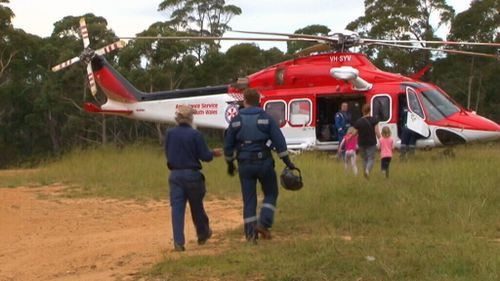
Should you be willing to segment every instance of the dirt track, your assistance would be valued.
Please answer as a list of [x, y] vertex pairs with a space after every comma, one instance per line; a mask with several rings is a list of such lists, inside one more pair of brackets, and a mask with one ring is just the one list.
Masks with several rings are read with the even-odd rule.
[[133, 274], [152, 265], [166, 255], [177, 256], [184, 255], [211, 254], [221, 250], [222, 231], [241, 226], [241, 205], [239, 201], [208, 201], [206, 206], [215, 236], [204, 246], [196, 246], [196, 236], [190, 220], [190, 214], [186, 216], [186, 228], [187, 250], [184, 254], [172, 252], [172, 240], [169, 203], [165, 201], [141, 203], [126, 201], [95, 199], [65, 199], [54, 197], [61, 191], [62, 187], [53, 186], [41, 188], [18, 188], [12, 189], [0, 188], [0, 280], [127, 280], [132, 278]]

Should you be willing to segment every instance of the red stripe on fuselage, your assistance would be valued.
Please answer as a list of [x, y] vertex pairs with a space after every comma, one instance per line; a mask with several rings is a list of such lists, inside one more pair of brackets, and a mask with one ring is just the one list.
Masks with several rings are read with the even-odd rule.
[[481, 131], [496, 132], [500, 132], [500, 125], [491, 120], [490, 120], [479, 115], [474, 114], [470, 112], [458, 112], [442, 120], [436, 121], [425, 121], [431, 125], [442, 127], [448, 127], [452, 128], [474, 130]]

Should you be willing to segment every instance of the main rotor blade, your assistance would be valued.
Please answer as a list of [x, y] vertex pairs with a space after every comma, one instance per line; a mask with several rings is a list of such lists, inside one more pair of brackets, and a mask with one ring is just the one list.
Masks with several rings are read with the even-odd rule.
[[132, 36], [128, 37], [119, 37], [120, 39], [129, 40], [141, 39], [154, 40], [201, 40], [199, 41], [207, 40], [211, 40], [215, 41], [219, 40], [238, 41], [283, 41], [281, 42], [294, 41], [317, 42], [318, 40], [307, 39], [303, 38], [266, 38], [258, 37], [260, 38], [238, 37], [227, 37], [205, 36]]
[[500, 56], [492, 54], [474, 52], [457, 50], [451, 49], [443, 49], [424, 47], [412, 46], [396, 44], [391, 44], [378, 42], [374, 42], [371, 44], [378, 45], [387, 46], [400, 48], [415, 49], [427, 50], [444, 52], [457, 54], [472, 55], [478, 56], [489, 57], [493, 58], [500, 59]]
[[95, 53], [99, 55], [103, 55], [109, 53], [114, 50], [122, 48], [126, 46], [126, 42], [122, 40], [120, 40], [118, 41], [113, 43], [106, 46], [95, 51]]
[[490, 43], [476, 42], [454, 41], [434, 41], [406, 40], [387, 40], [371, 39], [367, 39], [363, 38], [362, 41], [366, 42], [381, 43], [419, 43], [432, 44], [453, 45], [464, 45], [479, 46], [483, 46], [500, 47], [500, 43]]
[[92, 65], [89, 63], [87, 66], [87, 73], [89, 84], [91, 91], [92, 95], [95, 96], [97, 92], [97, 89], [95, 79], [93, 74]]
[[327, 36], [323, 36], [304, 34], [299, 34], [285, 33], [265, 32], [244, 31], [236, 30], [231, 30], [230, 32], [242, 33], [247, 34], [270, 35], [279, 36], [284, 36], [292, 38], [312, 39], [316, 41], [339, 41], [335, 38], [332, 38]]
[[80, 20], [80, 30], [83, 41], [83, 43], [84, 49], [88, 47], [90, 43], [88, 30], [86, 24], [85, 19], [82, 17]]
[[55, 72], [56, 72], [69, 66], [81, 60], [80, 59], [79, 57], [75, 57], [71, 59], [64, 62], [53, 67], [52, 66], [52, 71]]
[[295, 53], [295, 55], [300, 56], [306, 56], [310, 54], [310, 53], [317, 52], [326, 51], [332, 48], [327, 44], [321, 43], [320, 43], [304, 49]]

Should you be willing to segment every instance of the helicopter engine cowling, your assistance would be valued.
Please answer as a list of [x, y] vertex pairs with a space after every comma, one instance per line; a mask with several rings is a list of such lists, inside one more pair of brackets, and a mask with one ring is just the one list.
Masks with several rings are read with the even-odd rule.
[[350, 66], [343, 66], [341, 67], [337, 67], [331, 68], [330, 72], [331, 76], [338, 80], [348, 81], [348, 82], [352, 84], [354, 90], [361, 91], [366, 91], [371, 89], [373, 85], [360, 77], [359, 76], [359, 71], [356, 69]]

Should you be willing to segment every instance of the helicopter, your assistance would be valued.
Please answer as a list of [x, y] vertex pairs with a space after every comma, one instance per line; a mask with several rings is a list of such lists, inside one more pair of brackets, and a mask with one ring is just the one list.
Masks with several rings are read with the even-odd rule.
[[[279, 125], [291, 150], [336, 150], [340, 144], [330, 129], [334, 115], [342, 103], [347, 103], [353, 120], [361, 116], [361, 106], [367, 103], [371, 105], [371, 115], [377, 117], [381, 125], [389, 127], [398, 147], [400, 143], [399, 137], [404, 123], [420, 136], [416, 146], [422, 148], [451, 145], [500, 138], [500, 125], [465, 108], [455, 101], [443, 90], [436, 85], [419, 80], [429, 68], [428, 67], [409, 77], [380, 70], [363, 54], [347, 51], [353, 47], [369, 44], [405, 48], [414, 48], [460, 54], [484, 56], [498, 59], [499, 55], [456, 50], [407, 45], [417, 43], [448, 45], [472, 45], [500, 47], [498, 43], [399, 40], [382, 40], [361, 38], [357, 33], [347, 31], [326, 36], [264, 32], [233, 31], [243, 33], [275, 37], [215, 37], [195, 36], [145, 37], [119, 37], [119, 41], [94, 51], [90, 47], [89, 35], [84, 17], [80, 21], [80, 29], [84, 50], [80, 55], [53, 67], [52, 71], [58, 71], [80, 61], [86, 65], [90, 88], [93, 95], [97, 94], [97, 84], [108, 99], [104, 104], [84, 103], [84, 109], [91, 113], [116, 115], [138, 120], [174, 124], [176, 108], [180, 105], [190, 105], [195, 111], [194, 126], [221, 129], [226, 129], [231, 119], [237, 115], [243, 99], [243, 91], [247, 88], [255, 88], [261, 92], [261, 107], [272, 116]], [[299, 52], [299, 57], [273, 65], [237, 80], [234, 84], [147, 93], [138, 90], [105, 59], [103, 55], [126, 46], [126, 40], [164, 40], [304, 41], [317, 43]], [[403, 107], [408, 109], [407, 120], [402, 121]]]

